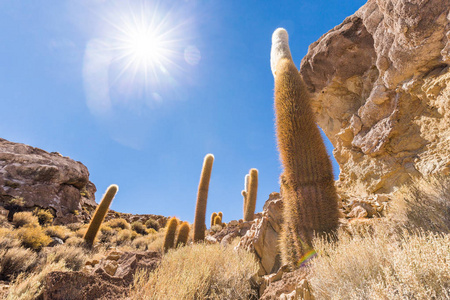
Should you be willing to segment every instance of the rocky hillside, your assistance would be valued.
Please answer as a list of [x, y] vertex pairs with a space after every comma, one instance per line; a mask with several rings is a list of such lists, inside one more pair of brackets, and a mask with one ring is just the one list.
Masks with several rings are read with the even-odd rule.
[[310, 46], [307, 54], [301, 62], [301, 72], [313, 96], [313, 105], [319, 124], [335, 147], [334, 155], [340, 166], [339, 184], [345, 189], [362, 187], [369, 192], [388, 193], [406, 181], [410, 176], [425, 175], [432, 173], [450, 174], [450, 113], [449, 109], [450, 83], [450, 74], [448, 66], [450, 62], [450, 5], [444, 0], [415, 1], [395, 0], [382, 1], [369, 0], [365, 5]]
[[83, 221], [89, 217], [89, 212], [96, 207], [95, 197], [96, 187], [89, 179], [88, 169], [80, 162], [75, 161], [56, 152], [49, 153], [41, 149], [23, 144], [10, 142], [0, 138], [0, 206], [7, 208], [14, 204], [16, 210], [31, 210], [35, 208], [49, 209], [55, 217], [55, 224], [62, 224]]

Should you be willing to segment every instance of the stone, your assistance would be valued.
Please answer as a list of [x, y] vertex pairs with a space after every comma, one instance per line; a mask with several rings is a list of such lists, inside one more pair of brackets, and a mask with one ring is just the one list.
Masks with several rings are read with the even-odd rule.
[[10, 142], [0, 138], [0, 206], [7, 206], [9, 201], [14, 198], [23, 198], [22, 210], [31, 210], [35, 207], [50, 209], [55, 215], [54, 224], [63, 224], [83, 221], [89, 219], [89, 215], [83, 210], [83, 206], [92, 210], [96, 208], [95, 195], [96, 187], [89, 179], [89, 171], [82, 163], [63, 156], [58, 153], [51, 153], [23, 144]]
[[240, 248], [254, 253], [260, 263], [260, 268], [258, 272], [259, 276], [272, 273], [277, 271], [281, 265], [281, 263], [278, 246], [278, 238], [281, 231], [283, 202], [278, 193], [278, 198], [273, 197], [272, 199], [266, 201], [260, 218], [254, 220], [254, 222], [242, 238], [236, 248]]
[[65, 242], [61, 239], [57, 237], [53, 237], [53, 236], [51, 237], [52, 241], [48, 246], [49, 247], [53, 247], [59, 245], [63, 245], [64, 243]]
[[338, 187], [345, 190], [356, 190], [361, 184], [368, 193], [390, 194], [412, 177], [425, 176], [435, 173], [450, 174], [450, 70], [450, 7], [447, 0], [389, 0], [385, 1], [369, 0], [359, 10], [311, 44], [307, 54], [301, 62], [300, 71], [311, 94], [312, 107], [318, 123], [335, 148], [334, 155], [340, 167]]
[[109, 261], [104, 263], [106, 264], [103, 266], [104, 271], [109, 275], [112, 276], [114, 276], [118, 267], [118, 266], [117, 262], [113, 261]]

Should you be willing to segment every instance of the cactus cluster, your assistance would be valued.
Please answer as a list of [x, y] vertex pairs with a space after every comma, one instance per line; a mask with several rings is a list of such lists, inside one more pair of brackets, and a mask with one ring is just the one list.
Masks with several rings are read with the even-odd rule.
[[193, 238], [195, 242], [203, 241], [205, 237], [206, 223], [205, 225], [206, 211], [207, 199], [208, 195], [209, 185], [212, 169], [214, 158], [213, 154], [207, 154], [204, 159], [204, 161], [199, 184], [198, 191], [196, 207], [194, 223], [194, 231]]
[[175, 217], [172, 217], [167, 223], [165, 235], [163, 249], [165, 253], [170, 249], [181, 246], [186, 245], [189, 237], [190, 230], [190, 226], [188, 222], [182, 222]]
[[91, 247], [93, 245], [95, 238], [102, 223], [108, 211], [110, 205], [114, 197], [118, 190], [118, 186], [113, 184], [109, 186], [100, 203], [97, 207], [92, 218], [88, 228], [84, 236], [84, 240], [86, 245]]
[[218, 213], [214, 212], [211, 215], [211, 227], [215, 225], [223, 225], [222, 221], [223, 213], [221, 212]]
[[252, 168], [249, 173], [245, 178], [245, 186], [246, 190], [242, 191], [242, 195], [244, 196], [244, 221], [251, 221], [254, 219], [254, 215], [256, 204], [258, 184], [258, 170], [253, 168]]
[[287, 31], [280, 28], [275, 31], [272, 38], [271, 66], [275, 79], [275, 104], [277, 141], [281, 161], [284, 168], [281, 178], [281, 190], [284, 201], [284, 222], [280, 242], [280, 247], [283, 263], [288, 264], [292, 269], [298, 267], [303, 257], [312, 247], [312, 240], [315, 234], [320, 234], [332, 232], [337, 228], [339, 215], [336, 192], [333, 179], [332, 166], [313, 114], [305, 84], [292, 59], [289, 48]]

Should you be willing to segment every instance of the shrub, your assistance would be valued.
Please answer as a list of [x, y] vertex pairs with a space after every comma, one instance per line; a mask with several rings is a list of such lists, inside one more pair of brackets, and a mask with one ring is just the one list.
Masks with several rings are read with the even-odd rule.
[[312, 286], [316, 299], [447, 299], [450, 295], [450, 262], [447, 257], [450, 252], [450, 236], [430, 233], [420, 233], [410, 234], [405, 231], [400, 235], [393, 235], [379, 234], [384, 230], [379, 230], [376, 225], [374, 234], [362, 234], [351, 236], [341, 231], [339, 235], [339, 242], [331, 243], [316, 239], [314, 245], [319, 256], [311, 262], [308, 280]]
[[38, 220], [39, 219], [30, 212], [19, 212], [14, 214], [13, 219], [14, 226], [17, 228], [27, 225], [32, 225], [34, 226], [39, 224]]
[[37, 254], [31, 250], [20, 247], [15, 247], [4, 250], [0, 250], [0, 280], [11, 280], [15, 278], [19, 274], [23, 272], [27, 272], [35, 266], [37, 261]]
[[144, 235], [147, 234], [146, 229], [142, 222], [138, 221], [136, 221], [131, 224], [131, 229], [135, 231], [136, 233]]
[[129, 223], [124, 219], [122, 218], [116, 218], [118, 219], [113, 219], [105, 223], [107, 225], [113, 228], [130, 229], [131, 228]]
[[65, 245], [70, 246], [80, 247], [84, 245], [84, 239], [80, 237], [74, 236], [73, 237], [69, 237], [65, 242]]
[[410, 231], [420, 229], [427, 231], [446, 233], [450, 233], [450, 178], [437, 176], [435, 175], [427, 178], [423, 178], [415, 180], [410, 184], [401, 188], [397, 193], [391, 203], [391, 208], [389, 211], [389, 219], [402, 228], [406, 228]]
[[120, 230], [117, 234], [117, 236], [116, 240], [118, 244], [122, 244], [126, 242], [130, 241], [136, 238], [137, 237], [137, 233], [129, 229], [122, 229], [124, 230]]
[[150, 229], [151, 228], [157, 231], [160, 229], [160, 225], [159, 225], [158, 221], [155, 220], [151, 218], [149, 219], [145, 222], [145, 226]]
[[84, 224], [80, 223], [69, 223], [71, 224], [67, 224], [66, 227], [70, 230], [75, 232], [81, 228]]
[[112, 238], [116, 235], [117, 232], [110, 227], [110, 226], [102, 224], [100, 228], [100, 233], [98, 236], [98, 238], [99, 242], [103, 243], [107, 243], [111, 242]]
[[31, 226], [27, 225], [20, 228], [16, 230], [16, 234], [18, 238], [21, 242], [23, 246], [39, 251], [41, 248], [46, 246], [53, 240], [49, 236], [45, 235], [42, 229], [39, 225], [35, 226]]
[[39, 224], [42, 226], [44, 226], [52, 223], [54, 218], [53, 214], [50, 211], [42, 209], [35, 209], [33, 213], [38, 219]]
[[51, 237], [57, 237], [65, 241], [66, 239], [70, 237], [71, 233], [66, 227], [62, 226], [47, 226], [49, 227], [45, 227], [44, 230], [45, 234]]
[[143, 271], [136, 273], [130, 299], [248, 299], [255, 294], [251, 288], [249, 278], [257, 271], [258, 267], [252, 254], [241, 250], [237, 251], [230, 247], [224, 247], [218, 244], [211, 245], [195, 244], [190, 247], [183, 247], [168, 252], [157, 269], [150, 273]]
[[65, 267], [71, 270], [75, 271], [79, 271], [84, 265], [88, 257], [83, 248], [79, 247], [64, 245], [58, 245], [48, 250], [47, 257], [47, 263], [57, 263], [64, 260]]
[[14, 231], [11, 230], [6, 228], [0, 228], [0, 249], [7, 250], [7, 249], [20, 247], [21, 243], [20, 242], [15, 236]]

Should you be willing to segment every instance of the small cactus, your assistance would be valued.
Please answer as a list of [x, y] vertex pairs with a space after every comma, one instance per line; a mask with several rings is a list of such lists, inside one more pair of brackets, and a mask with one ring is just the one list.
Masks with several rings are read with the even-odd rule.
[[97, 207], [92, 218], [88, 228], [84, 236], [84, 240], [87, 246], [91, 246], [93, 245], [95, 238], [102, 223], [108, 211], [110, 205], [114, 197], [118, 190], [118, 186], [114, 184], [108, 187], [100, 203]]
[[178, 219], [174, 217], [169, 220], [169, 221], [166, 229], [164, 241], [164, 252], [166, 252], [170, 249], [174, 247], [175, 238], [176, 232], [178, 225]]
[[249, 179], [250, 175], [246, 173], [245, 180], [244, 190], [242, 190], [241, 194], [243, 197], [243, 214], [245, 217], [246, 212], [247, 202], [247, 198], [249, 186]]
[[211, 216], [211, 226], [215, 225], [214, 224], [215, 216], [216, 218], [217, 214], [216, 212], [213, 212]]
[[206, 229], [205, 221], [206, 209], [210, 178], [211, 176], [212, 169], [214, 158], [213, 154], [207, 154], [204, 159], [204, 161], [199, 184], [198, 191], [196, 207], [194, 223], [194, 232], [193, 236], [194, 242], [203, 241], [205, 237], [205, 227]]
[[246, 206], [245, 210], [244, 221], [251, 221], [254, 219], [254, 215], [256, 204], [257, 195], [258, 181], [258, 170], [253, 168], [254, 169], [251, 169], [249, 174], [250, 174], [249, 184], [248, 185], [249, 187], [246, 199]]
[[190, 230], [190, 226], [188, 222], [183, 222], [180, 227], [179, 230], [176, 245], [176, 247], [182, 246], [187, 244], [188, 239]]
[[218, 215], [217, 215], [214, 220], [214, 225], [218, 225], [222, 226], [222, 218]]
[[221, 220], [223, 219], [223, 214], [224, 213], [220, 212], [216, 215], [220, 216]]

